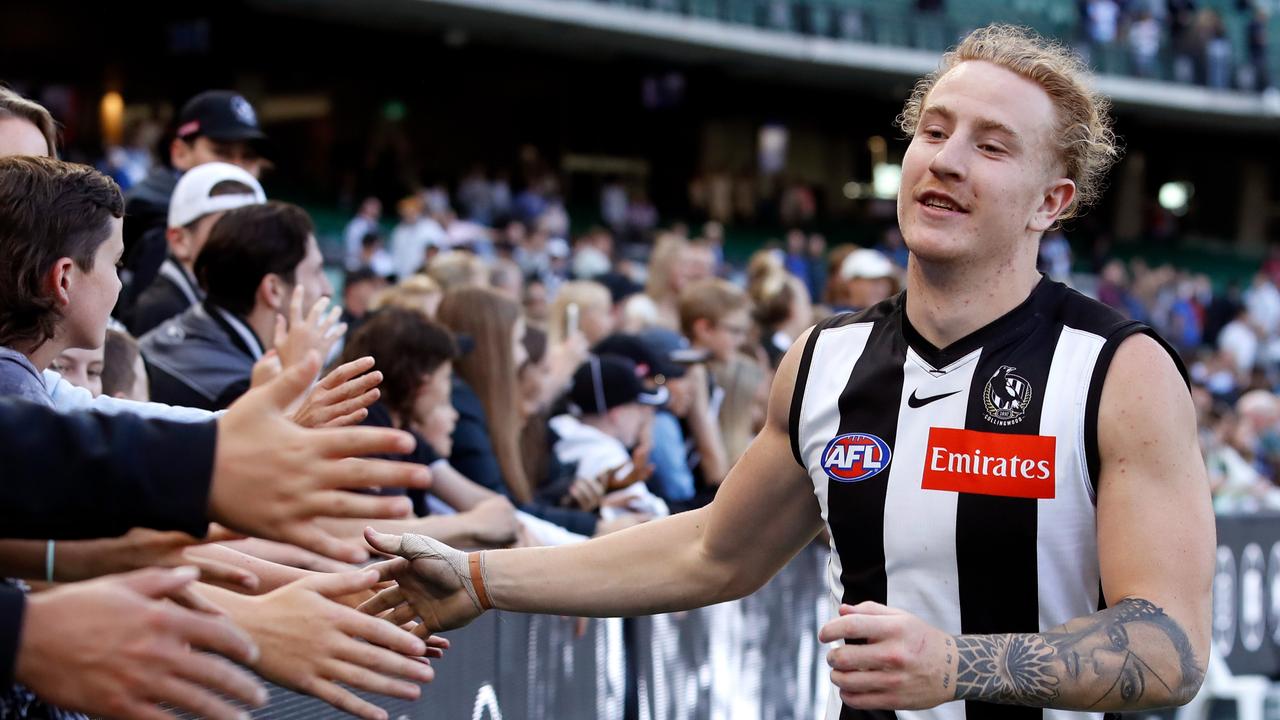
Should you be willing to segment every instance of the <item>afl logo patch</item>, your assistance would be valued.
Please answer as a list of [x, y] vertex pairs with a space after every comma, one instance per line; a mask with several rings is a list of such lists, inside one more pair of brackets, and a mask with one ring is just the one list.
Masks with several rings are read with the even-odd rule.
[[1014, 373], [1015, 368], [1006, 365], [1000, 367], [987, 382], [984, 389], [983, 397], [986, 414], [985, 419], [992, 424], [998, 426], [1009, 426], [1021, 421], [1032, 399], [1032, 386], [1026, 379]]
[[827, 445], [822, 454], [821, 465], [827, 475], [838, 482], [849, 483], [861, 482], [875, 476], [888, 467], [891, 457], [891, 452], [887, 443], [877, 436], [863, 433], [848, 433], [834, 438]]

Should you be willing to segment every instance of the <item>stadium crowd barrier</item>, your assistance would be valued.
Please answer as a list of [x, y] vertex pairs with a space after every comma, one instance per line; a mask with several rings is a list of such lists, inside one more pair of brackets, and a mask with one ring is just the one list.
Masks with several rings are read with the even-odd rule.
[[[590, 619], [579, 636], [579, 622], [572, 618], [491, 612], [464, 628], [444, 634], [453, 642], [444, 659], [433, 661], [437, 676], [416, 701], [408, 702], [360, 693], [397, 719], [456, 720], [624, 720], [630, 691], [632, 716], [642, 720], [698, 720], [714, 718], [821, 718], [827, 695], [828, 670], [816, 632], [832, 611], [825, 583], [827, 547], [816, 544], [805, 549], [770, 583], [748, 598], [688, 612], [629, 619]], [[270, 705], [252, 714], [257, 718], [287, 719], [350, 717], [319, 701], [272, 685]]]
[[[433, 662], [438, 676], [415, 702], [365, 696], [389, 711], [392, 719], [495, 720], [625, 719], [630, 692], [631, 717], [641, 720], [708, 720], [715, 718], [786, 720], [821, 718], [828, 691], [828, 669], [816, 634], [832, 610], [825, 582], [828, 548], [815, 542], [760, 591], [744, 599], [688, 612], [629, 619], [590, 619], [580, 635], [577, 619], [492, 612], [464, 628], [446, 634], [454, 645], [444, 659]], [[1280, 513], [1218, 517], [1217, 566], [1214, 579], [1214, 646], [1235, 674], [1280, 675]], [[272, 686], [272, 702], [253, 717], [279, 719], [348, 717], [318, 700]], [[1171, 717], [1173, 713], [1143, 713], [1143, 717]]]

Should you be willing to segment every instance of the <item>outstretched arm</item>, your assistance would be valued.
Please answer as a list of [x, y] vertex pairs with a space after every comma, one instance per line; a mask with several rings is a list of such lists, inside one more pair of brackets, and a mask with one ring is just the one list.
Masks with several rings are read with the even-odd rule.
[[[480, 556], [488, 596], [498, 609], [581, 616], [636, 615], [686, 609], [740, 597], [757, 589], [815, 537], [822, 523], [810, 480], [791, 455], [788, 432], [788, 418], [798, 357], [805, 341], [801, 338], [783, 362], [772, 390], [769, 422], [731, 472], [711, 505], [581, 543], [561, 547], [487, 551]], [[377, 549], [413, 558], [412, 571], [397, 578], [399, 585], [366, 604], [365, 610], [379, 613], [409, 603], [432, 632], [466, 624], [481, 612], [471, 582], [469, 556], [431, 539], [416, 535], [394, 536], [366, 533]]]
[[1098, 424], [1101, 473], [1097, 503], [1100, 570], [1109, 608], [1043, 633], [951, 636], [904, 612], [869, 603], [841, 609], [841, 617], [825, 626], [820, 637], [825, 641], [852, 638], [868, 640], [866, 645], [842, 645], [828, 655], [844, 703], [860, 708], [920, 708], [958, 699], [1066, 709], [1129, 710], [1183, 704], [1193, 698], [1201, 683], [1209, 652], [1210, 588], [1213, 567], [1214, 527], [1207, 482], [1195, 435], [1194, 413], [1184, 383], [1164, 350], [1148, 336], [1126, 339], [1116, 354], [1104, 386]]

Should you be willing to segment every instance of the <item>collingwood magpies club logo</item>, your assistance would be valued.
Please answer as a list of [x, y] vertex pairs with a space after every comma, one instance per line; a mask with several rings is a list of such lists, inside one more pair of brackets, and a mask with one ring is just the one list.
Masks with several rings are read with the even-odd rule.
[[983, 395], [987, 421], [998, 426], [1009, 426], [1021, 421], [1032, 398], [1032, 387], [1026, 379], [1014, 373], [1015, 368], [1002, 365], [986, 383]]

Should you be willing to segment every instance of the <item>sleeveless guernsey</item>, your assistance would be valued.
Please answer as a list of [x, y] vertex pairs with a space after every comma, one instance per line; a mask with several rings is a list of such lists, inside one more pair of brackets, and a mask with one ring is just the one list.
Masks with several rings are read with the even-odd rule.
[[[905, 315], [905, 293], [859, 313], [834, 316], [815, 326], [803, 351], [789, 417], [793, 454], [809, 475], [831, 538], [829, 577], [833, 603], [873, 601], [913, 613], [950, 634], [1041, 632], [1103, 608], [1096, 536], [1095, 492], [1099, 465], [1096, 425], [1103, 381], [1117, 346], [1132, 333], [1149, 333], [1169, 349], [1151, 329], [1054, 281], [1042, 279], [1027, 300], [1009, 313], [945, 349], [934, 348], [911, 327]], [[973, 702], [952, 702], [927, 711], [900, 711], [895, 716], [904, 720], [1030, 720], [1102, 716]], [[844, 708], [833, 689], [826, 717], [830, 720], [895, 717], [893, 712], [865, 712]]]

